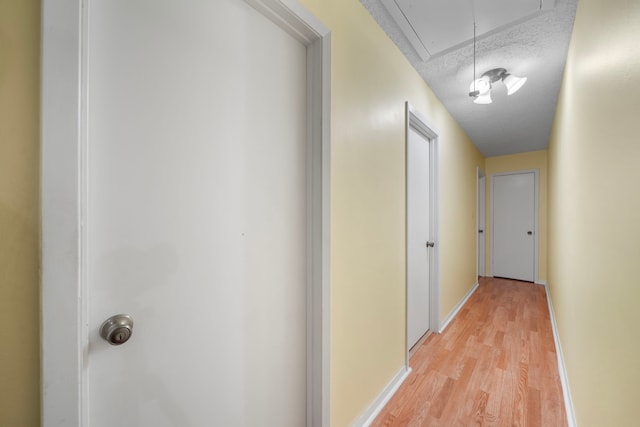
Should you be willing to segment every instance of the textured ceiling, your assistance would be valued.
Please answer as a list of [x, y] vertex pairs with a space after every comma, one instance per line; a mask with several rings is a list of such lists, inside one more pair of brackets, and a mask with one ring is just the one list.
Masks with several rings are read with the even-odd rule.
[[[490, 69], [501, 67], [514, 75], [528, 77], [527, 83], [515, 94], [508, 97], [503, 83], [494, 84], [492, 92], [493, 103], [486, 105], [474, 104], [468, 95], [469, 86], [473, 79], [473, 42], [460, 43], [452, 42], [452, 48], [423, 60], [392, 16], [380, 0], [360, 0], [379, 24], [396, 44], [462, 127], [473, 142], [485, 156], [489, 157], [543, 149], [547, 147], [563, 73], [576, 8], [578, 0], [555, 0], [555, 8], [537, 13], [532, 18], [515, 22], [479, 36], [476, 45], [476, 77]], [[471, 15], [471, 1], [466, 9], [457, 5], [459, 14]], [[481, 22], [483, 10], [475, 4], [476, 21]], [[441, 3], [441, 0], [426, 0], [426, 3]], [[402, 13], [411, 14], [409, 8]], [[415, 15], [408, 21], [416, 21]], [[514, 0], [500, 0], [508, 3]]]

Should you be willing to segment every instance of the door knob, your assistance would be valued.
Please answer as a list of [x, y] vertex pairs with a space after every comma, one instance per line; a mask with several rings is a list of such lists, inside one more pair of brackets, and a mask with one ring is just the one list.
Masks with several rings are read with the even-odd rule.
[[477, 231], [480, 233], [483, 233], [485, 231], [481, 229]]
[[107, 319], [100, 327], [100, 336], [112, 345], [121, 345], [128, 341], [132, 334], [133, 324], [133, 320], [130, 315], [118, 314]]
[[427, 248], [432, 247], [434, 247], [435, 243], [433, 242], [426, 242], [426, 246]]
[[528, 231], [527, 233], [528, 235], [532, 235], [533, 234], [532, 231]]

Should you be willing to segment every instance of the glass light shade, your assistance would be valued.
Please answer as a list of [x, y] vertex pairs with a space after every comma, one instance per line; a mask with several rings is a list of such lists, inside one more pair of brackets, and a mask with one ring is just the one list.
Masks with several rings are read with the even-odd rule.
[[473, 81], [470, 86], [469, 92], [479, 91], [479, 96], [487, 95], [486, 94], [490, 93], [491, 87], [490, 81], [487, 77], [483, 77]]
[[473, 102], [477, 104], [491, 104], [492, 102], [491, 96], [490, 95], [490, 91], [485, 94], [479, 96], [475, 98]]
[[520, 89], [525, 83], [527, 81], [527, 77], [519, 77], [509, 74], [507, 74], [503, 81], [507, 89], [509, 95], [511, 95]]
[[479, 95], [472, 101], [477, 104], [488, 104], [492, 103], [491, 96], [491, 86], [489, 78], [485, 76], [472, 82], [470, 86], [470, 92], [478, 91]]

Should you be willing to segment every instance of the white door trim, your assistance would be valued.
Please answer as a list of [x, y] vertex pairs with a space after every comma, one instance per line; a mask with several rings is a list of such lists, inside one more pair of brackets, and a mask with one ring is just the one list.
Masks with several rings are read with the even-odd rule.
[[533, 173], [534, 175], [534, 239], [534, 283], [538, 282], [539, 255], [538, 251], [539, 245], [539, 236], [538, 238], [539, 223], [539, 169], [533, 169], [529, 170], [524, 170], [501, 173], [496, 173], [491, 175], [490, 195], [490, 216], [491, 232], [490, 247], [491, 259], [489, 276], [493, 278], [494, 250], [494, 178], [498, 176], [515, 175]]
[[[480, 245], [480, 231], [477, 229], [476, 238], [476, 246], [477, 250], [476, 259], [476, 277], [479, 277], [482, 271], [482, 275], [486, 274], [485, 268], [486, 264], [486, 224], [486, 215], [484, 218], [484, 224], [480, 224], [479, 219], [486, 209], [486, 176], [484, 171], [479, 167], [477, 167], [476, 183], [477, 201], [477, 218], [476, 222], [478, 227], [482, 227], [484, 238], [485, 236], [485, 245]], [[483, 177], [485, 180], [485, 188], [484, 197], [481, 199], [480, 181]], [[485, 266], [480, 264], [480, 251], [485, 251], [483, 258]]]
[[[86, 60], [87, 8], [91, 0], [50, 0], [42, 3], [41, 181], [42, 227], [41, 317], [42, 423], [44, 427], [59, 425], [74, 427], [86, 426], [86, 370], [88, 333], [84, 260], [86, 243], [84, 230], [86, 190]], [[308, 124], [309, 217], [308, 226], [309, 239], [307, 320], [308, 327], [307, 426], [322, 427], [329, 425], [330, 252], [330, 57], [330, 32], [314, 16], [294, 0], [245, 0], [251, 5], [306, 46], [308, 70]]]
[[[440, 294], [439, 257], [439, 200], [438, 159], [439, 131], [418, 111], [406, 101], [405, 106], [406, 113], [405, 132], [405, 157], [408, 152], [409, 128], [413, 129], [429, 140], [430, 156], [430, 198], [429, 202], [430, 208], [430, 241], [435, 242], [434, 247], [429, 250], [430, 261], [429, 322], [429, 330], [435, 332], [439, 331], [440, 307], [439, 298]], [[407, 254], [408, 250], [406, 246], [408, 229], [407, 224], [408, 207], [407, 202], [407, 159], [405, 158], [405, 299], [408, 293], [407, 268]], [[409, 367], [408, 330], [408, 300], [405, 300], [405, 363], [407, 370]]]

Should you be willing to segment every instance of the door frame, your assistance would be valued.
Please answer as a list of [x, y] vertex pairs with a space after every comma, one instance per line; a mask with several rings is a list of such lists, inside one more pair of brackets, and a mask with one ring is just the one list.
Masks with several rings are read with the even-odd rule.
[[[87, 88], [87, 9], [91, 0], [50, 0], [42, 4], [41, 137], [41, 224], [42, 230], [41, 275], [41, 420], [44, 427], [56, 425], [64, 421], [64, 426], [77, 427], [87, 426], [87, 347], [89, 330], [86, 297], [86, 234], [83, 226], [86, 216]], [[307, 281], [307, 426], [324, 427], [329, 425], [330, 295], [330, 81], [331, 36], [329, 30], [295, 0], [244, 0], [307, 47], [307, 172], [307, 230], [308, 242]]]
[[538, 237], [539, 224], [539, 169], [532, 169], [528, 170], [522, 170], [509, 172], [495, 173], [491, 175], [490, 196], [490, 221], [491, 227], [490, 250], [491, 258], [489, 276], [493, 278], [494, 250], [494, 178], [498, 176], [517, 175], [532, 173], [534, 174], [534, 224], [533, 228], [534, 242], [534, 283], [538, 283], [539, 279], [538, 273], [539, 265], [539, 235]]
[[[486, 273], [486, 242], [487, 238], [486, 215], [486, 173], [479, 167], [477, 167], [477, 183], [476, 187], [477, 195], [477, 220], [476, 222], [478, 226], [482, 225], [482, 227], [484, 238], [484, 245], [480, 245], [480, 232], [478, 229], [476, 235], [477, 242], [476, 247], [477, 247], [476, 262], [477, 263], [476, 270], [476, 277], [480, 276], [481, 271], [483, 277]], [[485, 185], [483, 197], [481, 197], [480, 186], [480, 181], [484, 178]], [[480, 264], [480, 255], [481, 251], [484, 252], [483, 257], [484, 263]], [[482, 213], [484, 220], [484, 224], [479, 224], [479, 219]]]
[[439, 196], [438, 163], [439, 133], [435, 127], [416, 109], [407, 101], [405, 105], [405, 240], [405, 367], [409, 369], [408, 326], [408, 237], [408, 167], [407, 169], [408, 159], [409, 130], [413, 129], [426, 138], [429, 142], [430, 166], [429, 175], [429, 207], [430, 213], [429, 226], [430, 240], [436, 244], [428, 251], [430, 267], [429, 278], [429, 331], [440, 332], [440, 305], [439, 301], [440, 291], [439, 256]]

